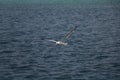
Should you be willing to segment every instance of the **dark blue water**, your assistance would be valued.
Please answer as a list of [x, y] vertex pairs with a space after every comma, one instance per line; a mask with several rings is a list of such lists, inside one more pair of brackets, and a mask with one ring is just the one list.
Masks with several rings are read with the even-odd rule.
[[[33, 6], [29, 7], [25, 6], [21, 7], [0, 7], [0, 80], [120, 80], [120, 23], [120, 7], [111, 6], [95, 7], [97, 6], [89, 7], [74, 6], [56, 5], [42, 5], [38, 6]], [[68, 32], [70, 28], [77, 25], [78, 26], [77, 30], [73, 34], [68, 40], [68, 46], [59, 46], [52, 43], [47, 40], [50, 39], [60, 40], [66, 32]]]

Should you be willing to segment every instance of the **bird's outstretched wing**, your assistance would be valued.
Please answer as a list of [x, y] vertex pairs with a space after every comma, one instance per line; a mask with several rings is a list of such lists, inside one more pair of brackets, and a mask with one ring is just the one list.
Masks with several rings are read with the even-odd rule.
[[76, 25], [75, 27], [71, 28], [69, 32], [65, 34], [64, 38], [61, 40], [64, 42], [70, 37], [73, 32], [77, 27]]
[[56, 42], [58, 41], [53, 40], [49, 40], [49, 41], [57, 43]]

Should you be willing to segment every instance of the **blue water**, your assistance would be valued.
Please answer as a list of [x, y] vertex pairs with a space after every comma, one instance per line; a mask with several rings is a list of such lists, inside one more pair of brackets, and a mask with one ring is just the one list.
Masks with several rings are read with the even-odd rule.
[[[89, 7], [85, 7], [69, 5], [40, 5], [38, 6], [32, 6], [14, 7], [16, 6], [10, 7], [0, 7], [0, 80], [120, 80], [120, 24], [120, 7], [114, 6], [107, 6], [95, 7], [97, 6]], [[76, 30], [72, 35], [67, 41], [69, 46], [59, 46], [52, 43], [47, 40], [50, 39], [60, 40], [69, 29], [75, 26], [79, 26]]]

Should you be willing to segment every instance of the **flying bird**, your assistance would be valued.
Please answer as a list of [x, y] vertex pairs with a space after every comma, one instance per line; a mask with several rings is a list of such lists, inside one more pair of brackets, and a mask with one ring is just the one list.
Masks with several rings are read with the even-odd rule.
[[53, 42], [58, 45], [68, 45], [68, 43], [66, 41], [72, 34], [77, 27], [76, 25], [75, 27], [71, 28], [69, 32], [65, 34], [65, 35], [61, 41], [52, 40], [48, 40], [52, 42]]

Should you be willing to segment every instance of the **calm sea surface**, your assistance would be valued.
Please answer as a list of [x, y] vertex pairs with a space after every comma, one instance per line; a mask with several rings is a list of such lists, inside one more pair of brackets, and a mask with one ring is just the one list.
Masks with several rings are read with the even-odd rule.
[[[0, 80], [120, 80], [120, 7], [111, 6], [97, 7], [85, 7], [69, 5], [70, 6], [60, 5], [41, 5], [37, 6], [9, 7], [1, 6], [0, 9]], [[79, 26], [76, 30], [72, 35], [67, 41], [69, 46], [59, 46], [52, 43], [47, 40], [51, 39], [60, 40], [69, 29], [75, 26]]]

